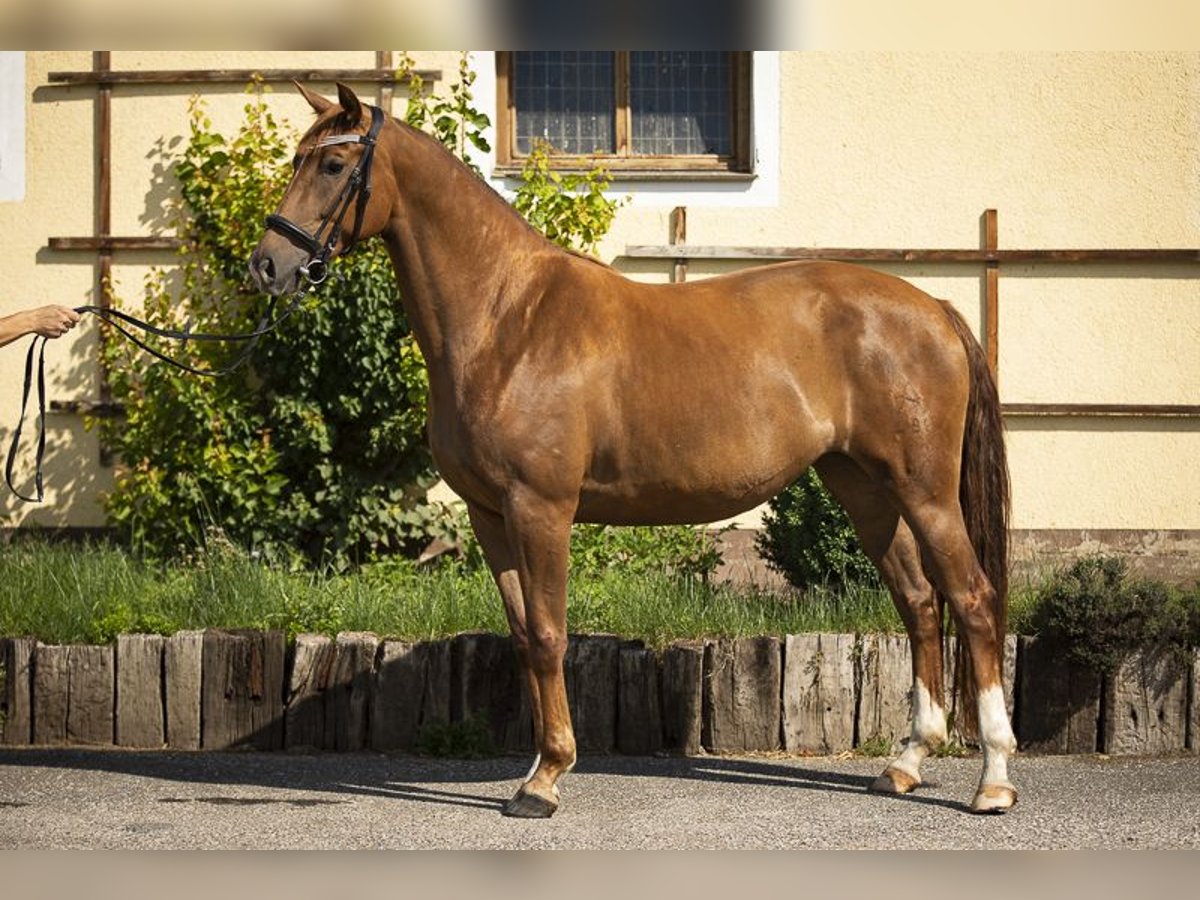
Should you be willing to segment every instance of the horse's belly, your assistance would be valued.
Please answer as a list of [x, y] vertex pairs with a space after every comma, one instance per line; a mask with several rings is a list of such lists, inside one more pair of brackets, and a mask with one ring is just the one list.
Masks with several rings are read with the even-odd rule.
[[682, 459], [655, 472], [625, 472], [622, 477], [602, 479], [589, 478], [583, 483], [577, 517], [579, 521], [613, 524], [700, 524], [733, 517], [769, 500], [799, 476], [819, 454], [815, 451], [798, 449], [766, 466], [720, 465], [698, 467]]

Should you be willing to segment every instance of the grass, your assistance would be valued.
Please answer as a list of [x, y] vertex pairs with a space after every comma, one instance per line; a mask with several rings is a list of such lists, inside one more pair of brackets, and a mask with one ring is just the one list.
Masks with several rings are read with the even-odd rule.
[[[283, 629], [290, 637], [301, 632], [372, 631], [386, 638], [431, 639], [468, 631], [508, 632], [502, 604], [488, 572], [451, 566], [420, 571], [407, 563], [382, 563], [351, 574], [296, 572], [269, 565], [235, 548], [219, 544], [193, 557], [164, 565], [149, 564], [110, 544], [21, 540], [0, 549], [0, 636], [30, 635], [48, 643], [107, 643], [120, 633], [163, 633], [211, 627]], [[614, 633], [659, 647], [679, 638], [822, 632], [902, 632], [901, 622], [884, 590], [852, 585], [845, 590], [815, 589], [803, 595], [608, 568], [573, 575], [569, 586], [568, 625], [573, 632]], [[1042, 584], [1035, 578], [1015, 584], [1010, 593], [1009, 632], [1027, 634]]]
[[[211, 627], [242, 627], [285, 630], [290, 636], [302, 632], [372, 631], [386, 638], [429, 639], [475, 630], [508, 633], [500, 598], [487, 572], [451, 567], [422, 571], [405, 564], [384, 564], [346, 575], [293, 572], [267, 565], [233, 548], [218, 547], [191, 559], [163, 566], [148, 564], [111, 545], [28, 542], [14, 543], [0, 551], [0, 635], [31, 635], [47, 643], [106, 643], [122, 632], [164, 632]], [[568, 626], [574, 632], [615, 633], [659, 646], [680, 638], [834, 631], [900, 631], [902, 626], [886, 594], [876, 589], [818, 590], [802, 596], [646, 574], [608, 572], [573, 575], [569, 589]]]

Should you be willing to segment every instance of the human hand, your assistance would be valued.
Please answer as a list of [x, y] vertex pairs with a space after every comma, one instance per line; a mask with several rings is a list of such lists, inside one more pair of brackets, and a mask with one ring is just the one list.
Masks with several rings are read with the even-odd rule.
[[73, 328], [80, 320], [80, 314], [69, 308], [55, 304], [50, 304], [36, 309], [30, 310], [28, 314], [30, 318], [29, 330], [47, 338], [56, 338], [60, 337]]

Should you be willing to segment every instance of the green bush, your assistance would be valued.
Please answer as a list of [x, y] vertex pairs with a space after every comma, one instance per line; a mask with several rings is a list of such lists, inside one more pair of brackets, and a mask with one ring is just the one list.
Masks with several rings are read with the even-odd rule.
[[874, 586], [879, 583], [877, 570], [862, 551], [856, 534], [844, 510], [823, 486], [814, 470], [810, 470], [769, 502], [769, 510], [763, 520], [763, 530], [756, 543], [759, 552], [771, 567], [782, 574], [792, 585], [800, 589], [855, 584]]
[[[404, 318], [389, 260], [375, 241], [338, 263], [337, 272], [296, 314], [257, 346], [250, 365], [230, 376], [207, 380], [170, 368], [121, 340], [107, 340], [103, 350], [112, 398], [125, 406], [124, 418], [97, 420], [103, 438], [123, 459], [105, 505], [110, 521], [129, 542], [156, 557], [185, 552], [203, 543], [212, 525], [239, 545], [274, 559], [330, 563], [340, 568], [357, 560], [414, 549], [424, 538], [407, 516], [434, 478], [424, 433], [426, 390], [424, 366]], [[227, 333], [251, 330], [261, 314], [262, 300], [248, 279], [246, 262], [287, 182], [296, 136], [276, 122], [259, 92], [245, 106], [245, 121], [233, 139], [216, 132], [198, 102], [193, 102], [189, 138], [169, 163], [178, 183], [177, 230], [187, 243], [177, 271], [157, 271], [146, 281], [143, 300], [145, 317], [158, 326]], [[218, 345], [192, 342], [166, 351], [197, 367], [221, 367], [235, 351]]]
[[1113, 673], [1129, 655], [1139, 651], [1175, 655], [1181, 664], [1200, 639], [1200, 587], [1188, 593], [1172, 589], [1161, 582], [1131, 576], [1124, 558], [1107, 556], [1089, 556], [1056, 573], [1038, 593], [1030, 621], [1033, 632], [1058, 643], [1071, 661], [1104, 676]]
[[584, 524], [574, 526], [571, 544], [571, 572], [582, 575], [599, 575], [616, 568], [629, 575], [656, 574], [705, 579], [713, 574], [722, 560], [712, 533], [686, 526], [608, 526]]

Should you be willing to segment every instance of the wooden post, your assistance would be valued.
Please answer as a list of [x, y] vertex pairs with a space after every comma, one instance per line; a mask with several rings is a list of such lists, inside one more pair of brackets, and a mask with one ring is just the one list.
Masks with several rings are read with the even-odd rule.
[[706, 645], [704, 663], [704, 718], [702, 740], [706, 749], [715, 752], [768, 751], [781, 748], [782, 643], [775, 637], [721, 638]]
[[209, 629], [203, 637], [201, 742], [203, 749], [234, 749], [247, 748], [274, 750], [283, 747], [283, 675], [286, 645], [281, 631], [229, 630]]
[[1022, 637], [1019, 642], [1020, 664], [1018, 668], [1017, 707], [1018, 712], [1017, 735], [1021, 749], [1049, 753], [1092, 753], [1097, 750], [1101, 687], [1101, 677], [1067, 660], [1063, 648], [1041, 637]]
[[[993, 377], [998, 382], [998, 332], [999, 300], [998, 296], [999, 276], [999, 263], [995, 261], [988, 261], [985, 270], [985, 329], [984, 347]], [[987, 209], [984, 213], [984, 250], [990, 252], [998, 251], [998, 230], [997, 209]]]
[[163, 665], [165, 639], [160, 635], [119, 635], [116, 644], [116, 744], [120, 746], [143, 748], [161, 748], [164, 743]]
[[621, 644], [618, 655], [618, 705], [616, 747], [618, 752], [634, 755], [649, 755], [659, 752], [663, 743], [663, 731], [659, 700], [658, 668], [656, 654], [639, 642], [626, 642]]
[[317, 634], [300, 634], [295, 639], [285, 712], [284, 744], [285, 750], [308, 750], [325, 749], [326, 692], [329, 685], [334, 659], [334, 644], [328, 636]]
[[[379, 91], [379, 104], [385, 115], [391, 116], [393, 111], [394, 88], [393, 83], [386, 81], [381, 81]], [[375, 54], [375, 64], [377, 69], [390, 72], [395, 68], [392, 50], [377, 50]]]
[[616, 732], [619, 638], [609, 635], [570, 635], [564, 665], [564, 672], [570, 710], [578, 748], [582, 751], [611, 752], [615, 746]]
[[1130, 656], [1105, 683], [1102, 752], [1115, 755], [1149, 755], [1178, 753], [1185, 749], [1187, 741], [1190, 666], [1180, 664], [1165, 654], [1155, 654], [1139, 651]]
[[[669, 220], [669, 244], [673, 246], [686, 243], [687, 237], [686, 216], [686, 207], [680, 206], [672, 210]], [[672, 280], [676, 283], [682, 283], [686, 281], [688, 266], [686, 258], [677, 258], [674, 262]]]
[[164, 652], [166, 740], [170, 749], [197, 750], [201, 747], [201, 716], [203, 632], [196, 630], [179, 632], [166, 639]]
[[414, 643], [400, 641], [385, 641], [377, 668], [370, 727], [370, 747], [377, 751], [410, 750], [415, 749], [421, 729], [426, 725], [445, 724], [450, 721], [451, 654], [449, 640]]
[[532, 715], [511, 640], [507, 637], [492, 633], [467, 633], [456, 636], [451, 642], [452, 672], [450, 703], [450, 718], [452, 722], [462, 722], [473, 718], [485, 721], [496, 748], [508, 750], [530, 750], [533, 746]]
[[76, 645], [69, 648], [67, 702], [67, 742], [74, 744], [112, 745], [114, 740], [114, 715], [115, 681], [113, 646], [96, 646]]
[[342, 751], [357, 751], [366, 748], [368, 736], [368, 715], [374, 678], [375, 661], [380, 642], [376, 634], [348, 632], [337, 634], [333, 666], [326, 694], [324, 745], [326, 749]]
[[662, 719], [664, 749], [691, 757], [702, 753], [704, 643], [697, 641], [677, 641], [663, 651], [660, 662], [660, 712]]
[[867, 742], [883, 741], [895, 750], [908, 735], [911, 718], [911, 698], [912, 670], [909, 640], [906, 636], [888, 635], [863, 635], [861, 639], [859, 683], [860, 696], [857, 727], [859, 746]]
[[1200, 648], [1193, 650], [1191, 665], [1189, 699], [1189, 709], [1186, 747], [1192, 754], [1200, 754]]
[[40, 643], [35, 647], [33, 665], [33, 743], [40, 745], [66, 744], [67, 740], [67, 726], [69, 686], [69, 661], [70, 647], [61, 645], [44, 645]]
[[26, 745], [32, 743], [32, 661], [36, 642], [31, 638], [11, 638], [0, 642], [0, 664], [3, 668], [2, 686], [0, 690], [0, 710], [4, 714], [0, 725], [0, 744], [11, 745]]
[[785, 637], [782, 706], [784, 748], [789, 752], [832, 754], [852, 749], [854, 737], [855, 690], [854, 665], [856, 642], [854, 634], [799, 634]]

